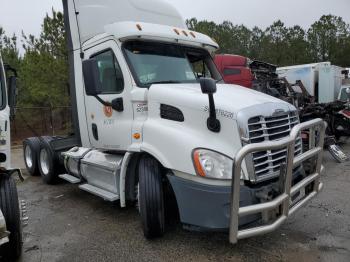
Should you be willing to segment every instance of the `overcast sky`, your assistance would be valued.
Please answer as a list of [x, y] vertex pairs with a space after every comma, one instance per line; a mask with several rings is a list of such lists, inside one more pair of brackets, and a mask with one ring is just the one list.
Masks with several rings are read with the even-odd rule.
[[[257, 26], [264, 28], [268, 26], [275, 20], [280, 19], [288, 26], [298, 24], [306, 28], [321, 17], [324, 14], [332, 14], [343, 17], [346, 22], [350, 24], [350, 0], [216, 0], [212, 1], [206, 0], [166, 0], [173, 4], [180, 12], [184, 18], [196, 17], [200, 20], [205, 19], [220, 22], [227, 20], [231, 21], [235, 24], [243, 24], [249, 27]], [[62, 10], [61, 0], [0, 0], [0, 24], [5, 30], [9, 34], [15, 33], [20, 36], [22, 30], [27, 33], [38, 35], [43, 18], [47, 12], [51, 12], [52, 6], [57, 10]]]

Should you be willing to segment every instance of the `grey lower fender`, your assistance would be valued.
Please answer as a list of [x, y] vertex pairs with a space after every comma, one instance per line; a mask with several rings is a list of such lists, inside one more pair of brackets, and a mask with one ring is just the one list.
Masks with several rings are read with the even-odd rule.
[[[173, 175], [168, 174], [168, 177], [175, 194], [178, 206], [180, 218], [182, 223], [191, 229], [203, 231], [227, 231], [229, 227], [231, 186], [220, 186], [208, 185], [192, 181]], [[240, 195], [240, 206], [246, 206], [256, 203], [255, 192], [246, 186], [241, 186]], [[255, 221], [259, 219], [259, 216], [253, 215], [254, 216], [243, 217], [240, 221], [241, 226]]]

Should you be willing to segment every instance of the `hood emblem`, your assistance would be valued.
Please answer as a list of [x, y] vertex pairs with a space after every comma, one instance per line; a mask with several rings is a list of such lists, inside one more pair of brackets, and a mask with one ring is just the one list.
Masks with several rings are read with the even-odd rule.
[[278, 116], [283, 114], [286, 112], [282, 109], [277, 109], [277, 111], [276, 109], [272, 115], [273, 116]]

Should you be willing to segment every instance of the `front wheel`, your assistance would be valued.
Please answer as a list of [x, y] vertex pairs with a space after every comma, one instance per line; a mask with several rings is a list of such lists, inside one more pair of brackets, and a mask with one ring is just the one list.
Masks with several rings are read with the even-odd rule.
[[1, 246], [0, 250], [1, 256], [10, 259], [14, 259], [18, 258], [21, 254], [22, 248], [22, 229], [21, 224], [19, 204], [17, 191], [15, 181], [11, 177], [6, 174], [0, 174], [0, 207], [5, 219], [6, 223], [6, 228], [10, 233], [9, 238], [9, 242]]
[[143, 226], [144, 236], [149, 239], [160, 237], [164, 234], [164, 223], [165, 225], [164, 206], [163, 184], [162, 180], [161, 167], [158, 161], [153, 158], [148, 156], [145, 156], [140, 159], [139, 166], [139, 187], [138, 191], [139, 205], [142, 222]]

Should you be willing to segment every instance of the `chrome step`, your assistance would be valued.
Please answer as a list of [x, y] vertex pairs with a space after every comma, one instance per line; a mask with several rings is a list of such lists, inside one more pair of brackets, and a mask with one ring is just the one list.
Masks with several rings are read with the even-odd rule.
[[90, 193], [100, 197], [107, 201], [111, 201], [112, 202], [118, 200], [119, 200], [119, 195], [118, 195], [102, 189], [89, 184], [82, 184], [84, 185], [80, 185], [79, 188]]
[[77, 184], [81, 182], [81, 179], [78, 178], [70, 175], [68, 174], [63, 174], [59, 175], [59, 177], [60, 178], [69, 182], [73, 184]]

